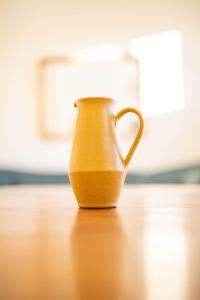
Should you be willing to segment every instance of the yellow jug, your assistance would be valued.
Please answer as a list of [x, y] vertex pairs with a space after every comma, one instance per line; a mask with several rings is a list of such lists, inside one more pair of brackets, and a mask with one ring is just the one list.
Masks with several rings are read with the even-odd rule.
[[[101, 97], [90, 97], [88, 98], [82, 98], [76, 101], [74, 106], [78, 108], [78, 113], [74, 137], [71, 154], [69, 169], [69, 178], [80, 208], [104, 208], [115, 207], [125, 179], [127, 167], [132, 157], [142, 135], [144, 124], [141, 113], [136, 108], [125, 108], [115, 115], [112, 112], [113, 99]], [[139, 119], [139, 127], [135, 138], [125, 159], [124, 159], [120, 153], [115, 133], [115, 126], [117, 121], [125, 114], [130, 112], [136, 114]]]

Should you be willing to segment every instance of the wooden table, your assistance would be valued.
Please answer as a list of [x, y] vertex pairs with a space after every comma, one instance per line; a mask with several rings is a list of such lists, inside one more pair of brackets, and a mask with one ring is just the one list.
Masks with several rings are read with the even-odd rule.
[[125, 186], [117, 209], [88, 210], [78, 209], [71, 188], [63, 186], [22, 187], [0, 188], [0, 300], [29, 300], [34, 299], [79, 300], [110, 300], [114, 299], [131, 300], [200, 300], [200, 186]]

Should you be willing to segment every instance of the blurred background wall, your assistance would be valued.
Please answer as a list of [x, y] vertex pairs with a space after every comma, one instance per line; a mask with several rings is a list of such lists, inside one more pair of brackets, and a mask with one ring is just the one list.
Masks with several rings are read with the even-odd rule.
[[183, 110], [154, 117], [148, 119], [148, 128], [131, 164], [130, 171], [151, 172], [200, 163], [200, 39], [200, 2], [196, 0], [144, 1], [140, 0], [130, 1], [87, 1], [69, 1], [8, 0], [0, 2], [0, 138], [0, 168], [41, 172], [66, 172], [71, 142], [65, 141], [51, 141], [43, 139], [39, 136], [37, 112], [38, 108], [36, 73], [36, 66], [39, 59], [46, 56], [64, 55], [69, 51], [76, 51], [80, 49], [108, 43], [120, 43], [125, 46], [131, 39], [145, 35], [171, 30], [177, 30], [182, 34], [185, 105]]

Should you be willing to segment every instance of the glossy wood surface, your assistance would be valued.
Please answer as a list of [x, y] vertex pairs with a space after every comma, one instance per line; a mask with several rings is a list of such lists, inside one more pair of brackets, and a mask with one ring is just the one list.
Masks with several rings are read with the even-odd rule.
[[0, 300], [29, 300], [33, 299], [80, 300], [112, 299], [133, 300], [200, 300], [200, 186], [125, 186], [117, 208], [113, 209], [86, 210], [77, 208], [75, 199], [70, 188], [64, 186], [22, 187], [0, 188]]

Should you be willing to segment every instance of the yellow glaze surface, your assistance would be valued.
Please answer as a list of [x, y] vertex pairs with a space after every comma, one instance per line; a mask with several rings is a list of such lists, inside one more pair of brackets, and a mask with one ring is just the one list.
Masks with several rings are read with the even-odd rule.
[[[95, 208], [100, 207], [115, 207], [124, 182], [127, 167], [132, 157], [141, 137], [143, 129], [143, 120], [140, 112], [134, 108], [126, 108], [122, 110], [115, 116], [112, 112], [112, 106], [115, 101], [109, 98], [93, 97], [95, 98], [83, 98], [76, 101], [75, 105], [78, 109], [78, 114], [74, 139], [72, 149], [69, 170], [69, 178], [78, 202], [81, 207]], [[125, 159], [121, 156], [115, 133], [115, 126], [117, 121], [124, 115], [130, 112], [136, 114], [139, 119], [139, 128], [133, 143]]]

